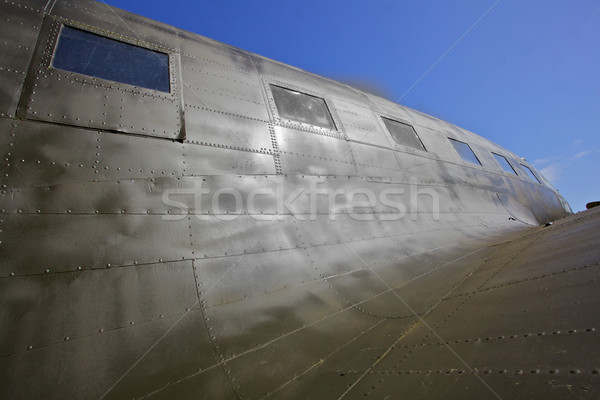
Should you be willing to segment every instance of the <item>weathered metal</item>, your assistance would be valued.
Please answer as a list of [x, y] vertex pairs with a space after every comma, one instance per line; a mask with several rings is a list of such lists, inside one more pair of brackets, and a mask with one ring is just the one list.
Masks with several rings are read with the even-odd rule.
[[[0, 398], [15, 399], [48, 398], [386, 398], [429, 398], [598, 397], [598, 346], [598, 211], [568, 216], [571, 210], [557, 191], [536, 172], [540, 184], [527, 176], [525, 160], [479, 135], [351, 87], [94, 1], [20, 1], [0, 3], [0, 146], [2, 150], [0, 210]], [[167, 93], [53, 68], [52, 56], [63, 25], [168, 54], [171, 91]], [[283, 96], [297, 96], [304, 108], [295, 113], [277, 102], [273, 87], [288, 89]], [[450, 140], [467, 143], [482, 165], [462, 160]], [[409, 147], [391, 135], [385, 125], [387, 120], [407, 127]], [[515, 174], [499, 163], [496, 154], [506, 158]]]

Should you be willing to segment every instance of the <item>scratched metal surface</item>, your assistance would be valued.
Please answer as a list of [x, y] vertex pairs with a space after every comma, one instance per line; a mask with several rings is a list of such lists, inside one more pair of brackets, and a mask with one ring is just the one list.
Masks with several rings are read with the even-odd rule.
[[[540, 224], [567, 216], [565, 201], [547, 182], [535, 183], [526, 177], [515, 154], [471, 132], [347, 86], [230, 46], [91, 1], [21, 1], [0, 2], [0, 147], [3, 158], [0, 169], [0, 398], [14, 399], [231, 398], [429, 398], [598, 397], [597, 322], [598, 212], [573, 215], [544, 228]], [[165, 94], [49, 68], [51, 55], [62, 23], [169, 54], [172, 92]], [[279, 116], [271, 84], [324, 99], [336, 129], [314, 126]], [[394, 220], [395, 204], [379, 204], [352, 210], [350, 191], [395, 192], [387, 199], [407, 206], [405, 218]], [[385, 128], [382, 116], [413, 125], [427, 152], [397, 144]], [[449, 137], [468, 142], [484, 165], [466, 164], [452, 148]], [[246, 202], [224, 194], [212, 202], [197, 202], [193, 194], [198, 188], [239, 194]], [[518, 176], [503, 171], [490, 152], [504, 155], [519, 172]], [[439, 208], [429, 196], [412, 205], [415, 187], [438, 196]], [[314, 189], [342, 195], [332, 198], [295, 195]], [[267, 191], [294, 202], [284, 205]], [[164, 193], [180, 193], [167, 202]]]

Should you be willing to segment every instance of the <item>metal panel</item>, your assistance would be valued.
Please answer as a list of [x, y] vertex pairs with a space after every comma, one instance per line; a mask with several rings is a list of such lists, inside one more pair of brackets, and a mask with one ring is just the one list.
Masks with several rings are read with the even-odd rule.
[[[5, 2], [2, 9], [2, 24], [0, 24], [0, 53], [2, 57], [0, 61], [0, 98], [0, 117], [9, 116], [14, 116], [32, 55], [36, 45], [37, 38], [43, 17], [39, 8], [40, 4], [29, 2], [22, 4], [15, 2]], [[18, 42], [12, 39], [18, 37]]]
[[[266, 346], [227, 362], [226, 367], [231, 370], [231, 374], [239, 388], [239, 392], [247, 398], [261, 398], [294, 381], [297, 376], [319, 365], [322, 361], [333, 353], [337, 347], [352, 340], [373, 326], [377, 322], [371, 317], [362, 315], [353, 310], [347, 310], [323, 320], [280, 338]], [[260, 362], [273, 353], [280, 354], [268, 363]], [[257, 375], [266, 377], [267, 379], [256, 380]]]
[[103, 2], [92, 1], [88, 0], [56, 0], [47, 11], [53, 16], [57, 17], [64, 21], [76, 21], [88, 26], [93, 26], [105, 32], [111, 32], [118, 36], [130, 37], [135, 40], [150, 43], [160, 47], [170, 47], [177, 41], [177, 31], [174, 27], [155, 21], [149, 23], [148, 19], [111, 6]]
[[[173, 50], [160, 47], [152, 47], [147, 43], [123, 36], [114, 36], [115, 39], [167, 53], [169, 57], [171, 93], [165, 93], [70, 72], [53, 69], [50, 64], [56, 41], [62, 24], [57, 20], [47, 17], [41, 33], [40, 45], [29, 74], [19, 107], [19, 115], [22, 117], [78, 126], [92, 127], [109, 130], [176, 139], [180, 137], [182, 130], [181, 90], [179, 80], [179, 59]], [[109, 37], [108, 33], [69, 21], [69, 25]], [[56, 93], [60, 93], [64, 101], [56, 102]]]
[[[3, 215], [2, 243], [0, 247], [0, 276], [7, 276], [12, 273], [17, 276], [35, 274], [44, 274], [46, 270], [50, 272], [75, 271], [79, 266], [85, 269], [94, 268], [101, 268], [158, 262], [160, 260], [178, 260], [191, 257], [190, 239], [186, 221], [169, 221], [165, 223], [160, 215], [102, 215], [98, 214], [80, 215], [67, 213], [57, 215], [41, 214], [29, 215], [23, 214]], [[148, 243], [153, 243], [152, 250], [148, 250]], [[90, 221], [94, 221], [91, 229]], [[33, 236], [30, 232], [37, 232]]]
[[307, 261], [307, 251], [303, 249], [288, 250], [243, 254], [241, 256], [223, 257], [195, 261], [196, 273], [202, 285], [199, 290], [202, 294], [205, 304], [210, 307], [225, 304], [242, 302], [257, 297], [311, 283], [320, 278], [315, 268], [303, 268]]
[[78, 128], [14, 120], [0, 120], [0, 129], [7, 134], [9, 152], [8, 163], [0, 165], [3, 175], [3, 183], [10, 187], [53, 185], [74, 182], [89, 182], [98, 180], [174, 176], [182, 174], [184, 165], [183, 146], [179, 143], [120, 134], [113, 134]]
[[192, 141], [201, 144], [207, 144], [249, 151], [272, 151], [273, 149], [268, 123], [254, 119], [249, 119], [241, 115], [237, 115], [219, 112], [219, 106], [216, 111], [188, 104], [186, 107], [186, 126], [187, 138]]
[[372, 110], [356, 104], [333, 97], [332, 101], [336, 108], [341, 121], [344, 126], [345, 132], [349, 140], [377, 145], [378, 146], [391, 147], [392, 144], [377, 118], [376, 114]]
[[358, 143], [352, 143], [350, 144], [352, 151], [353, 157], [356, 163], [356, 168], [359, 176], [372, 176], [395, 177], [401, 175], [401, 167], [393, 150], [390, 150]]
[[252, 74], [256, 73], [255, 67], [252, 55], [245, 51], [203, 36], [186, 31], [178, 30], [179, 44], [182, 56], [189, 57], [194, 59], [205, 67], [211, 69], [216, 68], [223, 77], [229, 74], [239, 75], [237, 73]]
[[[95, 334], [76, 340], [62, 341], [51, 346], [30, 350], [13, 356], [0, 359], [0, 369], [5, 372], [5, 382], [0, 387], [0, 397], [15, 399], [27, 399], [36, 398], [59, 399], [101, 398], [105, 393], [107, 398], [130, 398], [147, 392], [210, 366], [214, 362], [207, 356], [212, 352], [206, 335], [202, 333], [203, 325], [199, 310], [187, 314], [181, 321], [180, 316], [168, 317], [144, 324], [136, 324], [120, 329]], [[107, 392], [118, 381], [123, 385]], [[156, 366], [169, 365], [168, 372]], [[135, 365], [134, 370], [127, 371]]]
[[355, 175], [356, 173], [349, 143], [343, 140], [321, 135], [313, 134], [288, 128], [276, 126], [275, 131], [284, 173], [293, 174], [328, 175]]
[[334, 398], [340, 398], [359, 376], [381, 357], [381, 353], [393, 344], [400, 332], [407, 330], [417, 319], [405, 318], [407, 319], [392, 319], [380, 320], [350, 340], [339, 345], [312, 367], [304, 370], [294, 379], [284, 386], [280, 386], [276, 392], [270, 397], [283, 399], [292, 397], [303, 398], [317, 398], [325, 393]]
[[[240, 357], [247, 353], [252, 353], [280, 340], [285, 336], [300, 332], [323, 319], [329, 318], [336, 315], [344, 306], [334, 292], [321, 282], [317, 281], [298, 287], [288, 287], [282, 290], [246, 299], [240, 302], [221, 305], [207, 308], [206, 312], [210, 331], [214, 336], [215, 346], [218, 350], [218, 354], [226, 360]], [[237, 372], [247, 372], [247, 368], [240, 367]]]
[[[28, 346], [39, 348], [53, 345], [66, 340], [79, 340], [87, 336], [94, 335], [101, 329], [107, 332], [137, 324], [146, 324], [161, 318], [181, 315], [188, 309], [199, 308], [191, 261], [98, 270], [90, 270], [5, 279], [0, 279], [0, 300], [5, 307], [0, 312], [0, 321], [11, 321], [14, 331], [5, 330], [0, 337], [0, 353], [2, 357], [23, 353]], [[15, 329], [20, 335], [13, 335]]]
[[252, 175], [275, 175], [276, 171], [273, 155], [266, 152], [257, 152], [241, 151], [229, 148], [209, 146], [204, 146], [186, 142], [182, 148], [184, 160], [183, 163], [183, 173], [186, 175], [220, 175], [227, 174]]
[[259, 78], [255, 75], [233, 69], [224, 68], [209, 61], [183, 56], [182, 63], [185, 103], [193, 109], [199, 108], [227, 114], [239, 115], [249, 120], [255, 120], [268, 121], [268, 114]]

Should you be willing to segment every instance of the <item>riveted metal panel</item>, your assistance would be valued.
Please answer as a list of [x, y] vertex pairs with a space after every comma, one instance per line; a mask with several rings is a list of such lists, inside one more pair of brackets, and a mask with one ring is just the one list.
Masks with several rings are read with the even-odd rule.
[[[46, 270], [51, 272], [74, 271], [79, 267], [90, 268], [100, 268], [156, 262], [160, 260], [177, 260], [191, 255], [189, 234], [186, 221], [164, 221], [162, 215], [109, 215], [103, 214], [75, 215], [69, 212], [57, 215], [45, 214], [25, 215], [27, 214], [3, 214], [2, 244], [0, 246], [0, 276], [7, 276], [11, 273], [17, 275], [44, 274]], [[152, 250], [148, 251], [147, 243], [153, 243]], [[93, 229], [89, 226], [93, 220]], [[37, 233], [31, 236], [32, 231]]]
[[268, 294], [285, 290], [289, 288], [309, 284], [318, 278], [316, 267], [306, 268], [305, 265], [311, 262], [308, 257], [308, 251], [304, 249], [292, 249], [277, 251], [243, 254], [238, 256], [224, 257], [196, 260], [194, 264], [201, 283], [200, 290], [204, 303], [208, 306], [242, 302], [255, 297], [264, 296]]
[[42, 22], [43, 17], [39, 8], [40, 4], [29, 2], [21, 4], [14, 2], [4, 2], [0, 7], [2, 11], [0, 30], [0, 53], [2, 57], [0, 61], [0, 79], [2, 83], [0, 87], [0, 117], [7, 116], [14, 116], [16, 111], [23, 84], [25, 80], [31, 57], [35, 48], [38, 35]]
[[252, 74], [256, 72], [253, 60], [252, 55], [245, 51], [209, 38], [186, 31], [178, 30], [179, 44], [182, 55], [196, 60], [204, 65], [210, 65], [214, 68], [218, 68], [220, 75], [234, 73]]
[[[0, 321], [11, 321], [13, 327], [21, 333], [17, 336], [5, 330], [0, 338], [0, 355], [7, 356], [22, 352], [29, 345], [38, 348], [60, 343], [64, 340], [77, 340], [97, 333], [100, 328], [106, 331], [123, 328], [135, 323], [147, 323], [165, 316], [179, 315], [198, 302], [191, 261], [98, 270], [85, 270], [60, 274], [46, 274], [33, 277], [16, 277], [8, 279], [0, 279], [0, 298], [5, 307], [0, 314]], [[39, 335], [40, 330], [44, 332], [43, 336]]]
[[177, 31], [174, 27], [154, 21], [150, 24], [148, 19], [111, 6], [103, 2], [84, 0], [57, 0], [48, 12], [53, 16], [57, 17], [66, 23], [80, 23], [87, 26], [92, 26], [104, 31], [120, 36], [129, 37], [142, 42], [150, 43], [160, 47], [172, 47], [177, 39]]
[[[186, 395], [195, 398], [206, 396], [213, 392], [216, 398], [221, 398], [222, 393], [227, 393], [226, 387], [217, 388], [213, 387], [213, 383], [221, 382], [219, 374], [214, 374], [210, 371], [222, 373], [214, 356], [214, 349], [212, 341], [206, 328], [206, 322], [204, 314], [199, 309], [191, 309], [174, 320], [169, 318], [170, 323], [165, 327], [170, 329], [164, 331], [163, 336], [157, 337], [145, 353], [136, 359], [137, 364], [131, 362], [123, 366], [132, 369], [121, 375], [119, 381], [115, 380], [111, 382], [111, 390], [105, 389], [105, 399], [141, 398], [156, 393], [164, 396], [175, 382], [181, 383], [201, 372], [211, 377], [212, 382], [205, 382], [204, 391], [200, 392], [188, 391]], [[175, 398], [187, 398], [182, 395]], [[159, 366], [170, 366], [165, 368]]]
[[211, 110], [224, 114], [238, 115], [250, 120], [268, 121], [268, 114], [259, 78], [255, 75], [232, 69], [226, 69], [211, 62], [183, 56], [182, 63], [185, 103], [193, 109], [200, 109]]
[[[127, 387], [129, 394], [144, 390], [145, 386], [152, 387], [159, 384], [166, 385], [165, 377], [186, 376], [211, 364], [211, 359], [203, 357], [211, 352], [206, 335], [200, 333], [203, 326], [202, 318], [190, 318], [201, 313], [197, 311], [188, 313], [184, 319], [179, 316], [168, 317], [144, 324], [134, 324], [122, 329], [102, 332], [76, 340], [62, 341], [47, 347], [25, 350], [18, 354], [0, 359], [0, 368], [7, 374], [5, 384], [0, 386], [0, 394], [4, 398], [22, 399], [41, 398], [56, 399], [67, 398], [100, 398], [118, 381], [123, 378], [122, 382], [127, 381], [128, 375], [127, 370], [139, 362], [131, 373], [139, 378], [133, 382], [145, 381], [144, 386], [138, 386], [134, 383], [129, 383]], [[156, 365], [166, 365], [168, 363], [170, 372], [161, 377], [162, 369], [156, 370]], [[109, 392], [106, 398], [113, 398]]]
[[273, 175], [276, 173], [273, 155], [266, 152], [246, 151], [242, 151], [220, 147], [199, 145], [192, 143], [186, 142], [183, 147], [184, 165], [183, 172], [187, 175], [222, 175], [228, 173], [244, 175]]
[[351, 340], [340, 345], [311, 368], [307, 368], [296, 378], [280, 388], [270, 397], [283, 399], [292, 397], [305, 398], [316, 398], [326, 393], [333, 398], [339, 398], [356, 380], [366, 370], [381, 357], [381, 353], [391, 346], [397, 338], [399, 334], [410, 327], [416, 319], [397, 319], [375, 320], [374, 325], [362, 331]]
[[[197, 216], [188, 216], [183, 222], [189, 223], [190, 228], [188, 234], [192, 249], [192, 256], [200, 258], [206, 258], [228, 256], [241, 256], [245, 253], [276, 251], [300, 246], [295, 232], [291, 226], [282, 221], [277, 223], [283, 226], [277, 229], [277, 235], [272, 235], [273, 229], [273, 220], [270, 218], [266, 220], [262, 219], [257, 219], [247, 215], [224, 215], [220, 216], [203, 216], [201, 223], [195, 223]], [[176, 224], [170, 229], [178, 229]], [[290, 216], [285, 220], [291, 220]]]
[[328, 175], [355, 175], [354, 161], [349, 143], [343, 140], [326, 136], [300, 131], [284, 127], [275, 126], [275, 131], [284, 173], [295, 174]]
[[263, 121], [251, 118], [247, 118], [242, 115], [235, 115], [218, 112], [218, 106], [216, 111], [188, 104], [186, 108], [186, 124], [187, 138], [193, 142], [201, 144], [217, 146], [239, 150], [268, 152], [266, 151], [272, 151], [272, 145], [268, 123]]
[[9, 187], [24, 187], [24, 181], [28, 186], [53, 185], [74, 182], [88, 182], [97, 180], [156, 177], [182, 175], [184, 165], [183, 146], [179, 143], [132, 136], [123, 134], [114, 134], [72, 127], [35, 123], [30, 121], [0, 120], [0, 128], [6, 134], [10, 156], [8, 162], [0, 165], [4, 175], [3, 182]]
[[[352, 340], [373, 326], [377, 321], [370, 316], [362, 315], [354, 310], [349, 309], [319, 321], [316, 317], [316, 323], [308, 325], [300, 330], [289, 335], [284, 336], [268, 345], [229, 361], [226, 365], [231, 371], [232, 376], [240, 387], [238, 391], [248, 398], [261, 398], [285, 385], [289, 384], [299, 375], [319, 365], [322, 361], [333, 353], [337, 347]], [[267, 363], [259, 362], [274, 352], [281, 355]], [[269, 378], [257, 382], [255, 378], [256, 374]], [[275, 398], [279, 397], [276, 392]]]
[[[112, 38], [132, 44], [167, 53], [169, 57], [171, 93], [166, 93], [52, 68], [51, 61], [56, 43], [62, 26], [60, 21], [47, 16], [41, 32], [40, 44], [33, 60], [21, 98], [18, 115], [22, 117], [65, 124], [175, 139], [181, 138], [183, 120], [181, 106], [181, 92], [179, 78], [179, 58], [174, 50], [151, 45], [133, 38], [113, 34]], [[68, 22], [71, 26], [104, 36], [111, 37], [110, 33], [72, 22]], [[56, 101], [57, 93], [61, 94], [61, 101]]]
[[238, 396], [229, 378], [220, 365], [209, 369], [198, 369], [195, 374], [191, 374], [180, 380], [170, 382], [161, 389], [151, 393], [145, 398], [152, 399], [169, 399], [196, 400], [199, 398], [222, 399], [234, 399]]
[[282, 290], [246, 299], [240, 302], [220, 305], [206, 308], [209, 328], [215, 336], [215, 345], [218, 349], [219, 355], [226, 359], [254, 352], [274, 341], [280, 340], [283, 336], [292, 334], [306, 326], [316, 323], [320, 320], [335, 315], [344, 307], [340, 300], [331, 289], [319, 281], [299, 287], [288, 287]]
[[[294, 129], [342, 139], [347, 139], [343, 125], [333, 103], [332, 98], [325, 96], [323, 92], [319, 90], [315, 91], [299, 85], [284, 81], [263, 77], [262, 81], [268, 104], [271, 117], [277, 125]], [[308, 122], [302, 122], [294, 119], [290, 119], [284, 115], [280, 115], [273, 93], [273, 87], [283, 90], [288, 90], [295, 91], [303, 95], [307, 95], [317, 99], [322, 99], [325, 103], [326, 110], [320, 110], [323, 112], [327, 111], [330, 115], [323, 118], [331, 117], [333, 123], [333, 127], [325, 127], [312, 124]]]

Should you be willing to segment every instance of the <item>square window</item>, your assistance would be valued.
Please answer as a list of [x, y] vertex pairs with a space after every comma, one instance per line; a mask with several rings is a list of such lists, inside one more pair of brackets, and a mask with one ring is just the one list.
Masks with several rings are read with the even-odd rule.
[[540, 181], [530, 168], [528, 166], [521, 164], [521, 165], [531, 180], [538, 183], [542, 183]]
[[516, 172], [512, 166], [504, 156], [494, 153], [492, 153], [497, 161], [505, 172], [508, 172], [512, 174], [516, 175]]
[[136, 86], [168, 93], [170, 89], [169, 72], [169, 58], [168, 54], [144, 48], [63, 25], [52, 62], [52, 67], [59, 69]]
[[464, 161], [475, 164], [482, 165], [481, 163], [472, 150], [470, 146], [466, 143], [450, 138], [449, 138], [453, 146], [458, 153]]
[[324, 99], [289, 89], [273, 85], [270, 85], [276, 107], [280, 117], [285, 119], [317, 126], [328, 129], [337, 130]]
[[419, 150], [427, 151], [424, 146], [417, 134], [413, 126], [405, 123], [383, 117], [382, 119], [388, 130], [390, 134], [396, 143], [400, 145], [410, 147]]

